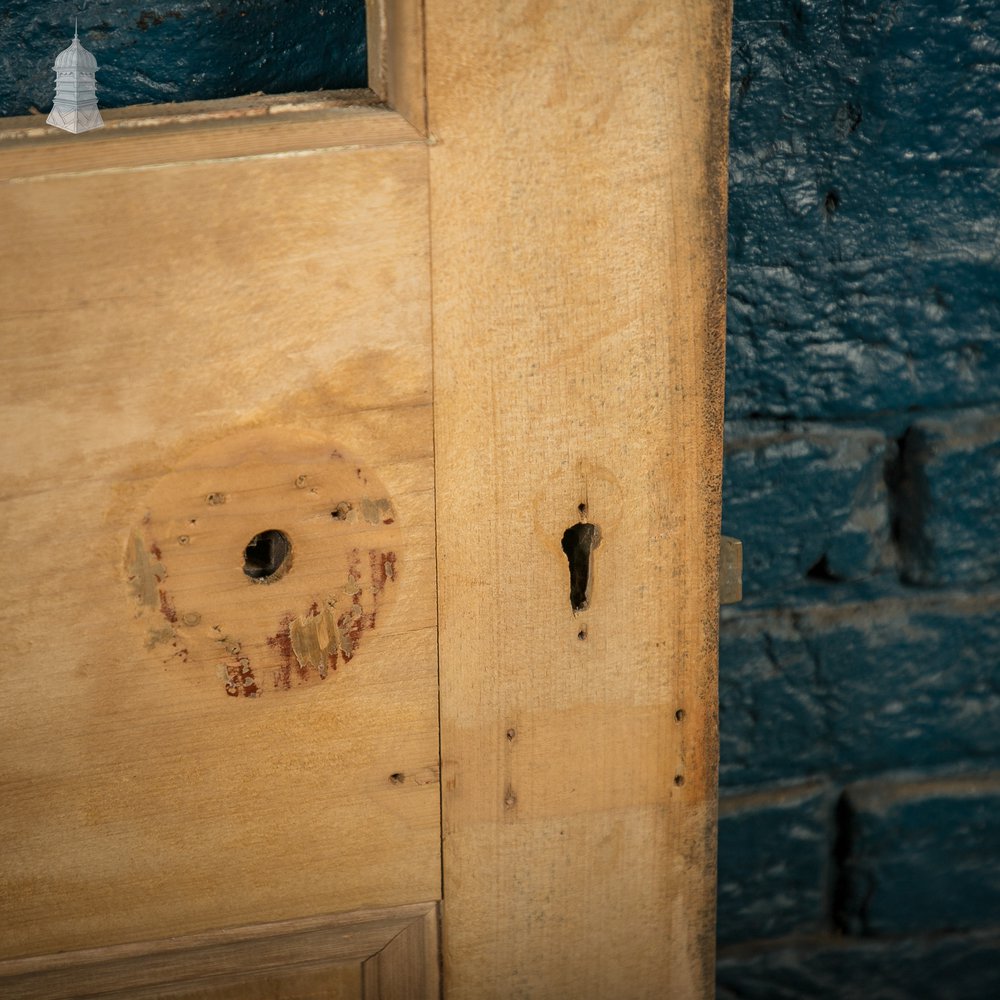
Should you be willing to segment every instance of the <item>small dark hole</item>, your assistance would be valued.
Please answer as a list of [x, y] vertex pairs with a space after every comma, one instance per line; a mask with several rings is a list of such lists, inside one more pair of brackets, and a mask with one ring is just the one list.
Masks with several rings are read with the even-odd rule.
[[243, 571], [250, 579], [263, 582], [273, 579], [286, 566], [291, 550], [291, 543], [284, 533], [275, 529], [269, 529], [254, 536], [245, 548]]
[[389, 779], [392, 784], [399, 785], [405, 783], [405, 774], [397, 772], [390, 775]]
[[515, 739], [516, 735], [516, 731], [513, 727], [506, 730], [506, 738], [510, 743]]
[[823, 206], [826, 217], [831, 218], [838, 211], [841, 202], [840, 197], [836, 190], [829, 190], [824, 198]]
[[334, 519], [341, 520], [346, 520], [352, 509], [352, 505], [346, 501], [338, 504], [335, 509], [331, 511], [331, 515]]
[[675, 721], [680, 722], [685, 718], [685, 711], [682, 709], [678, 709], [675, 713]]
[[824, 553], [806, 572], [807, 579], [823, 582], [841, 582], [842, 578], [831, 570], [827, 554]]
[[587, 511], [587, 503], [581, 502], [578, 506], [578, 510], [581, 516], [586, 515]]
[[679, 774], [675, 776], [674, 781], [675, 786], [680, 787], [684, 785], [685, 781], [684, 776]]
[[587, 633], [585, 629], [581, 629], [578, 633], [578, 639], [582, 641], [586, 640], [587, 636]]

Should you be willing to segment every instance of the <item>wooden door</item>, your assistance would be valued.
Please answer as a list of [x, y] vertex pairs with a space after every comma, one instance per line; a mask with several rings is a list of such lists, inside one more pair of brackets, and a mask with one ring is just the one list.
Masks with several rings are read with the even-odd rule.
[[27, 119], [4, 121], [0, 139], [0, 339], [3, 345], [3, 599], [0, 992], [8, 996], [359, 997], [665, 997], [709, 996], [713, 986], [717, 572], [723, 365], [727, 2], [482, 4], [481, 0], [379, 0], [369, 5], [370, 91], [258, 98], [105, 112], [105, 130], [71, 137]]

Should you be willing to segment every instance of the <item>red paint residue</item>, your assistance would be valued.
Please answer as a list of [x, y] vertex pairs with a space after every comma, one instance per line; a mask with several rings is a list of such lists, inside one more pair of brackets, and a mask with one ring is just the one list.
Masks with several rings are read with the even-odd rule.
[[226, 695], [233, 697], [257, 697], [259, 691], [254, 674], [247, 657], [240, 657], [226, 665], [227, 680], [225, 685]]
[[155, 542], [151, 544], [150, 549], [151, 554], [159, 561], [162, 561], [162, 552], [158, 545]]
[[397, 558], [395, 552], [386, 552], [380, 553], [372, 549], [369, 554], [373, 596], [377, 599], [384, 589], [387, 581], [395, 579], [395, 567]]
[[169, 596], [163, 589], [159, 590], [160, 602], [160, 609], [161, 613], [168, 622], [172, 623], [176, 623], [178, 616], [175, 608]]
[[277, 650], [282, 662], [279, 668], [273, 672], [273, 683], [276, 690], [289, 690], [291, 686], [291, 675], [292, 665], [295, 660], [290, 633], [290, 626], [295, 616], [287, 612], [282, 618], [277, 632], [267, 638], [267, 645]]

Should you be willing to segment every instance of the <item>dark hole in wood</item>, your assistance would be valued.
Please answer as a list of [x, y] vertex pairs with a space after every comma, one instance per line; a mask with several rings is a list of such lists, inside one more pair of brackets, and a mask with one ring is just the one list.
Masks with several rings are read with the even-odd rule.
[[271, 579], [285, 565], [291, 550], [291, 543], [284, 533], [275, 529], [269, 529], [254, 536], [244, 550], [244, 560], [243, 571], [251, 580], [264, 581]]
[[591, 559], [592, 551], [600, 543], [600, 531], [596, 525], [587, 523], [578, 523], [565, 530], [562, 540], [562, 548], [568, 559], [570, 576], [570, 603], [574, 612], [586, 610], [589, 605], [589, 595], [591, 576]]

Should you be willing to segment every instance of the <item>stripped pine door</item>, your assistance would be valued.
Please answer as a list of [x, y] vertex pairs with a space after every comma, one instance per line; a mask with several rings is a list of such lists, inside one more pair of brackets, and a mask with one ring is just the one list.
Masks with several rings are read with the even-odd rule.
[[0, 989], [4, 996], [254, 997], [706, 997], [713, 987], [717, 572], [723, 359], [727, 2], [509, 3], [380, 0], [369, 5], [370, 90], [107, 111], [105, 129], [75, 137], [10, 118], [0, 128], [0, 334], [4, 357], [3, 524], [5, 552], [2, 655]]

